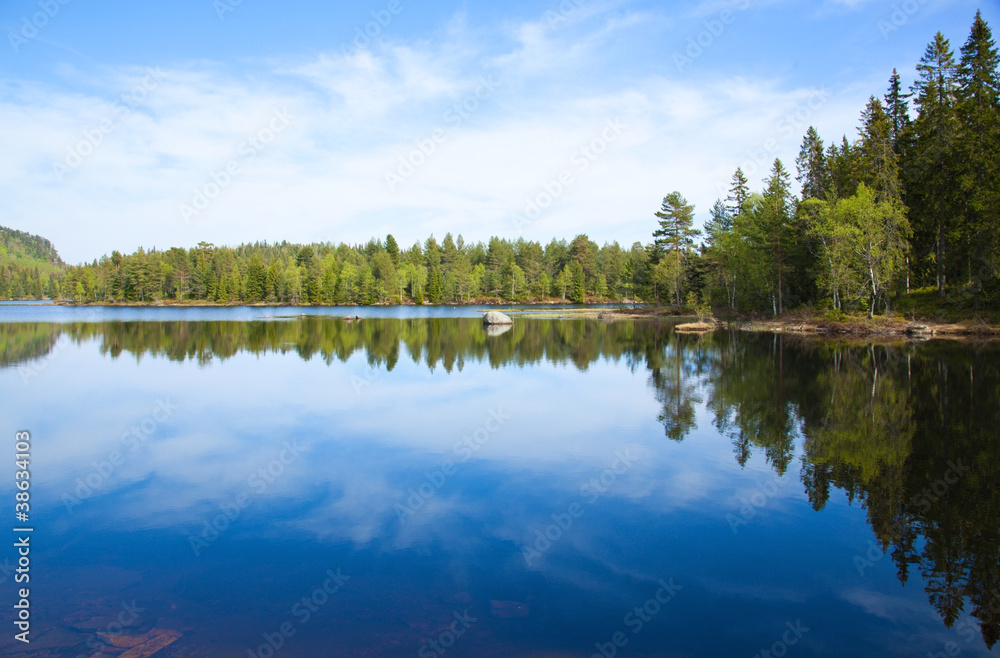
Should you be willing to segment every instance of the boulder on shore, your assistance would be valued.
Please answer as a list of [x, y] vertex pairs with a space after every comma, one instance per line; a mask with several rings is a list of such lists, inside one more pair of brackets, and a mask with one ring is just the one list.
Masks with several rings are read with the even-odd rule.
[[512, 319], [503, 313], [496, 311], [489, 311], [483, 315], [483, 325], [512, 325], [513, 323]]

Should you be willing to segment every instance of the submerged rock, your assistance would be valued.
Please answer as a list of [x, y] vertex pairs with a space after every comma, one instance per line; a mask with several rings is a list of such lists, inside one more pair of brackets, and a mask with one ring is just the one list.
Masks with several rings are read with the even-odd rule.
[[147, 658], [158, 652], [181, 637], [182, 633], [172, 630], [154, 628], [144, 634], [135, 636], [118, 634], [97, 633], [114, 647], [128, 650], [120, 654], [119, 658]]
[[512, 325], [513, 323], [512, 319], [508, 316], [498, 311], [489, 311], [483, 315], [483, 325]]

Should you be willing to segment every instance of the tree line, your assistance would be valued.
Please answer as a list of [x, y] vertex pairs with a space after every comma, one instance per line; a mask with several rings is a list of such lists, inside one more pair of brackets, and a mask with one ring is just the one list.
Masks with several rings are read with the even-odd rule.
[[133, 302], [203, 300], [225, 303], [357, 304], [466, 303], [484, 300], [537, 301], [554, 298], [576, 302], [625, 299], [641, 292], [641, 278], [648, 254], [639, 242], [627, 250], [615, 242], [600, 247], [583, 234], [568, 242], [554, 239], [544, 247], [537, 241], [491, 238], [488, 243], [468, 243], [447, 233], [440, 242], [433, 236], [402, 249], [391, 234], [363, 245], [321, 243], [308, 245], [255, 243], [229, 248], [203, 242], [193, 249], [139, 250], [127, 256], [116, 252], [86, 265], [67, 268], [61, 280], [61, 296], [80, 302]]
[[794, 306], [811, 305], [819, 311], [887, 313], [911, 291], [933, 292], [940, 303], [969, 308], [997, 307], [1000, 290], [1000, 61], [990, 28], [977, 11], [969, 37], [957, 55], [939, 31], [916, 66], [917, 78], [907, 93], [895, 68], [883, 98], [871, 96], [861, 115], [857, 138], [826, 145], [814, 126], [808, 129], [795, 164], [802, 197], [793, 195], [790, 172], [779, 158], [775, 160], [762, 190], [753, 193], [741, 168], [734, 173], [728, 198], [717, 200], [705, 225], [704, 245], [694, 248], [693, 209], [677, 191], [664, 199], [657, 239], [664, 248], [653, 251], [652, 279], [668, 286], [677, 304], [684, 289], [695, 291], [735, 313], [762, 311], [777, 315]]

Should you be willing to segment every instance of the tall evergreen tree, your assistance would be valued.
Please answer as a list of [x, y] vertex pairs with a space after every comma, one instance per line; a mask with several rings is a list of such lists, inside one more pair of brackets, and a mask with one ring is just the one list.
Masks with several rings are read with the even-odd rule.
[[859, 155], [856, 149], [844, 135], [840, 145], [832, 144], [827, 148], [827, 165], [830, 176], [829, 183], [832, 196], [837, 199], [850, 197], [855, 191], [860, 181], [859, 162]]
[[910, 208], [918, 255], [924, 256], [931, 266], [939, 296], [944, 297], [952, 260], [951, 245], [956, 217], [960, 211], [956, 185], [956, 163], [957, 119], [955, 109], [957, 85], [957, 69], [949, 42], [939, 31], [917, 66], [918, 76], [913, 88], [918, 117], [914, 122], [914, 139], [908, 172], [906, 205]]
[[889, 83], [889, 88], [884, 97], [885, 109], [891, 128], [891, 138], [894, 150], [901, 156], [905, 150], [905, 141], [911, 123], [909, 113], [908, 100], [912, 94], [902, 93], [901, 78], [894, 67]]
[[776, 310], [779, 315], [784, 312], [784, 279], [783, 275], [788, 255], [791, 250], [791, 212], [794, 201], [790, 188], [790, 176], [780, 159], [775, 159], [769, 178], [765, 180], [765, 188], [761, 210], [762, 224], [766, 242], [773, 250], [775, 260], [776, 292]]
[[802, 198], [825, 199], [830, 186], [829, 176], [823, 142], [815, 128], [810, 126], [803, 140], [799, 155], [796, 160], [797, 172], [796, 178], [802, 186]]
[[984, 282], [996, 279], [1000, 259], [997, 221], [1000, 216], [1000, 58], [989, 27], [978, 11], [969, 36], [961, 51], [961, 57], [957, 72], [957, 111], [961, 129], [959, 140], [960, 188], [965, 205], [964, 230], [968, 245], [969, 277], [977, 292], [981, 292]]
[[748, 184], [748, 180], [741, 168], [737, 168], [732, 178], [730, 191], [730, 195], [727, 197], [729, 214], [734, 217], [741, 215], [746, 212], [748, 202], [750, 195]]
[[682, 250], [693, 244], [694, 237], [700, 235], [700, 231], [693, 228], [694, 208], [680, 193], [675, 191], [663, 198], [661, 209], [654, 214], [659, 220], [659, 228], [653, 233], [654, 243], [657, 253], [662, 255], [663, 251], [672, 251], [679, 256]]
[[693, 228], [694, 208], [678, 191], [669, 194], [663, 199], [661, 210], [655, 213], [660, 226], [653, 234], [654, 240], [654, 251], [658, 259], [667, 251], [676, 264], [672, 271], [674, 275], [675, 304], [680, 307], [682, 300], [682, 290], [683, 267], [688, 249], [693, 245], [694, 238], [701, 234], [698, 229]]
[[584, 270], [580, 262], [574, 260], [572, 267], [572, 292], [571, 299], [574, 303], [581, 304], [585, 303], [585, 281]]
[[893, 146], [893, 127], [891, 119], [884, 110], [881, 102], [872, 95], [862, 115], [862, 124], [859, 130], [861, 139], [859, 147], [859, 151], [862, 179], [876, 193], [878, 200], [900, 204], [903, 197], [899, 175], [898, 157]]
[[400, 259], [400, 254], [399, 247], [397, 242], [392, 234], [387, 234], [385, 245], [385, 250], [391, 258], [394, 266], [398, 267]]

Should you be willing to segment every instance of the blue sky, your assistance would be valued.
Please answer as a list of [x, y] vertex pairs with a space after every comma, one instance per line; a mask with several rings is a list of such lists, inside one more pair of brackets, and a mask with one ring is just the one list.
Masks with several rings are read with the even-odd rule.
[[792, 165], [805, 129], [814, 124], [827, 142], [854, 135], [867, 96], [883, 94], [893, 66], [908, 84], [926, 45], [940, 29], [957, 50], [965, 41], [977, 7], [995, 30], [1000, 20], [997, 0], [823, 0], [807, 3], [784, 0], [695, 0], [688, 2], [565, 0], [481, 4], [423, 0], [376, 0], [345, 5], [309, 1], [281, 5], [254, 0], [177, 0], [169, 3], [66, 0], [11, 0], [0, 5], [0, 134], [5, 157], [0, 165], [1, 224], [48, 236], [68, 262], [88, 261], [112, 250], [265, 240], [360, 242], [392, 232], [403, 245], [451, 231], [473, 242], [494, 235], [544, 240], [586, 233], [597, 242], [649, 240], [662, 196], [677, 189], [695, 204], [700, 222], [741, 164], [757, 188], [775, 156]]

